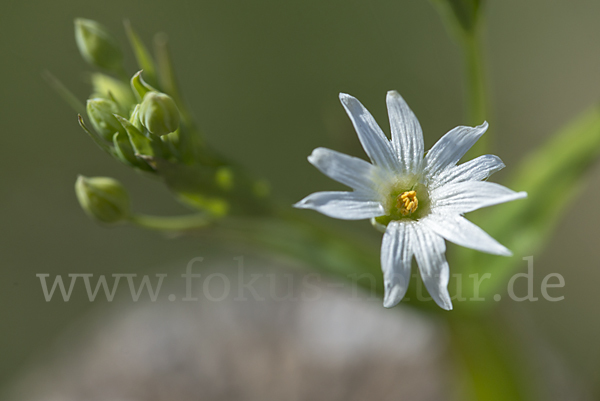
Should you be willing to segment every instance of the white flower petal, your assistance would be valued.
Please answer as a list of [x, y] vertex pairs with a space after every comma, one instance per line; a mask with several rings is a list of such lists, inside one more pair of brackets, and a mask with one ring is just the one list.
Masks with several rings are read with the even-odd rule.
[[445, 254], [446, 249], [444, 239], [421, 224], [418, 224], [413, 231], [411, 238], [412, 249], [418, 264], [422, 279], [429, 293], [436, 303], [442, 308], [446, 310], [452, 310], [452, 305], [447, 286], [448, 286], [450, 273], [448, 262], [446, 261]]
[[505, 166], [501, 159], [494, 155], [484, 155], [456, 166], [452, 166], [439, 173], [436, 177], [431, 177], [428, 188], [433, 189], [449, 183], [455, 183], [467, 181], [481, 181], [487, 179], [489, 176], [505, 167]]
[[294, 205], [295, 208], [311, 209], [315, 210], [330, 217], [348, 220], [355, 220], [366, 219], [383, 215], [385, 212], [383, 207], [379, 202], [375, 201], [367, 194], [355, 192], [337, 192], [319, 192], [311, 194]]
[[513, 255], [509, 250], [476, 225], [459, 215], [445, 215], [431, 214], [423, 219], [422, 223], [430, 229], [447, 240], [461, 246], [492, 254], [507, 256]]
[[424, 152], [424, 145], [422, 129], [417, 118], [399, 93], [395, 91], [388, 91], [386, 99], [390, 123], [392, 138], [391, 142], [404, 169], [404, 172], [410, 174], [416, 174], [421, 172]]
[[445, 185], [430, 192], [430, 197], [432, 201], [432, 207], [435, 212], [441, 214], [464, 214], [485, 207], [524, 198], [527, 196], [527, 192], [515, 192], [499, 184], [487, 182], [471, 181], [455, 183]]
[[354, 126], [360, 141], [365, 151], [374, 164], [382, 167], [389, 171], [400, 171], [400, 165], [389, 141], [373, 117], [363, 105], [355, 98], [347, 94], [342, 93], [338, 96]]
[[382, 241], [381, 252], [381, 265], [384, 277], [385, 296], [383, 305], [387, 308], [391, 308], [399, 303], [405, 295], [410, 281], [412, 254], [409, 242], [410, 230], [410, 224], [393, 221], [388, 224]]
[[320, 170], [324, 174], [331, 178], [356, 190], [370, 193], [374, 193], [373, 189], [374, 185], [373, 180], [376, 174], [376, 167], [364, 160], [325, 148], [316, 148], [308, 158], [308, 161]]
[[477, 127], [472, 127], [460, 126], [453, 129], [447, 133], [439, 140], [434, 145], [427, 154], [425, 160], [425, 175], [428, 177], [433, 177], [445, 169], [450, 166], [454, 166], [485, 132], [488, 127], [488, 123], [484, 122], [483, 124]]

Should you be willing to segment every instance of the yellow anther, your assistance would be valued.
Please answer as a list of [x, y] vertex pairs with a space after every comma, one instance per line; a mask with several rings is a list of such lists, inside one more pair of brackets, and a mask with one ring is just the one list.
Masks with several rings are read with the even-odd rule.
[[414, 191], [409, 191], [405, 192], [400, 195], [400, 199], [404, 200], [408, 198], [414, 198], [416, 195], [416, 191], [412, 190]]
[[407, 216], [415, 212], [418, 207], [418, 200], [416, 196], [416, 191], [407, 191], [398, 196], [396, 206], [400, 212], [403, 216]]

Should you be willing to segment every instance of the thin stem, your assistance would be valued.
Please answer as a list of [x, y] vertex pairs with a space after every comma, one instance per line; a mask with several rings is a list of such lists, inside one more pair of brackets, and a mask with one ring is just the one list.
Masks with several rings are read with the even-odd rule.
[[[472, 126], [477, 126], [489, 119], [489, 112], [487, 88], [487, 83], [480, 36], [481, 28], [477, 27], [472, 31], [463, 34], [461, 39], [464, 56], [466, 108], [467, 120], [468, 124]], [[470, 151], [468, 159], [484, 154], [489, 152], [490, 136], [488, 131], [473, 147]]]
[[211, 219], [206, 214], [192, 214], [194, 215], [174, 216], [161, 216], [135, 215], [130, 217], [130, 222], [140, 227], [147, 229], [163, 231], [171, 231], [176, 232], [193, 230], [207, 227], [211, 223]]
[[468, 108], [467, 110], [469, 123], [479, 125], [486, 119], [488, 110], [486, 88], [486, 83], [483, 60], [479, 35], [476, 29], [475, 33], [465, 35], [464, 43], [465, 61], [466, 67], [467, 103]]
[[[437, 8], [440, 16], [446, 27], [447, 31], [460, 47], [463, 54], [465, 110], [468, 125], [476, 126], [481, 124], [489, 119], [489, 112], [487, 79], [482, 48], [482, 35], [484, 28], [484, 17], [482, 13], [482, 2], [474, 0], [432, 0], [433, 5]], [[490, 137], [489, 132], [479, 140], [467, 155], [468, 159], [488, 152]]]

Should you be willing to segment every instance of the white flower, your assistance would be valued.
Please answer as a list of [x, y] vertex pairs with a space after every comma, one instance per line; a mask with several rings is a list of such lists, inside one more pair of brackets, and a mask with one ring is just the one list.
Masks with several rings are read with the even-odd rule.
[[497, 156], [485, 155], [459, 165], [456, 164], [484, 133], [489, 125], [485, 122], [476, 128], [460, 126], [449, 131], [425, 155], [422, 130], [417, 119], [404, 100], [395, 90], [387, 93], [387, 104], [391, 129], [391, 142], [385, 135], [372, 116], [356, 98], [346, 94], [340, 94], [340, 99], [355, 128], [361, 143], [372, 163], [325, 148], [316, 148], [308, 158], [309, 162], [329, 177], [352, 188], [352, 192], [315, 192], [293, 206], [300, 208], [312, 209], [331, 217], [350, 220], [371, 219], [374, 225], [384, 232], [381, 251], [381, 262], [385, 285], [384, 307], [392, 307], [399, 303], [406, 293], [410, 279], [411, 263], [414, 256], [418, 264], [424, 284], [435, 302], [445, 310], [453, 309], [447, 287], [450, 275], [445, 255], [445, 240], [473, 249], [493, 254], [510, 256], [511, 252], [477, 226], [465, 219], [462, 214], [481, 208], [526, 197], [525, 191], [518, 193], [498, 184], [483, 181], [493, 173], [503, 168], [504, 164]]

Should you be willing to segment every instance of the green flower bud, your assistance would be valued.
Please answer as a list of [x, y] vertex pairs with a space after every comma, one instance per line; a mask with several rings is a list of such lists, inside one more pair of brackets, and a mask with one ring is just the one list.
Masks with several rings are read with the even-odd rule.
[[145, 94], [139, 109], [139, 119], [143, 126], [152, 134], [160, 136], [168, 134], [177, 130], [179, 126], [179, 122], [180, 118], [179, 111], [173, 99], [169, 96], [163, 93], [152, 91]]
[[83, 58], [92, 65], [112, 71], [122, 72], [122, 54], [117, 42], [102, 25], [92, 20], [77, 18], [75, 21], [75, 36], [77, 45]]
[[86, 107], [88, 116], [93, 126], [98, 133], [101, 136], [108, 141], [112, 141], [113, 136], [117, 132], [126, 132], [114, 115], [114, 114], [120, 113], [118, 107], [113, 101], [100, 98], [95, 98], [87, 100], [87, 107]]
[[131, 110], [136, 103], [135, 98], [130, 86], [117, 79], [111, 77], [102, 73], [93, 73], [91, 76], [93, 91], [92, 97], [98, 97], [115, 101], [119, 107], [122, 115], [128, 115]]
[[123, 186], [117, 181], [111, 178], [105, 177], [96, 177], [88, 178], [83, 176], [79, 176], [76, 182], [75, 187], [76, 194], [79, 202], [84, 211], [91, 217], [105, 223], [116, 223], [128, 219], [130, 215], [129, 197]]

